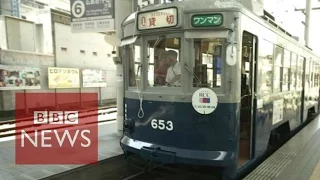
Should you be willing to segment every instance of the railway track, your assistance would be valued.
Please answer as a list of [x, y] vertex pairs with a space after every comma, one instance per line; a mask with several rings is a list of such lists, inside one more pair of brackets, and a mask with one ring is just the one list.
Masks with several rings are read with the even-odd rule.
[[[79, 125], [64, 124], [50, 128], [46, 128], [44, 129], [41, 124], [34, 124], [33, 122], [33, 118], [24, 118], [26, 119], [13, 120], [2, 122], [0, 123], [0, 127], [6, 125], [10, 125], [10, 127], [6, 128], [1, 128], [0, 131], [0, 138], [8, 137], [18, 135], [16, 134], [19, 134], [14, 131], [24, 129], [27, 133], [30, 132], [34, 132], [34, 130], [50, 130], [55, 129], [55, 130], [72, 127], [77, 126], [88, 126], [86, 125], [101, 123], [109, 121], [116, 120], [115, 118], [95, 121], [89, 121], [85, 123], [82, 123]], [[98, 111], [100, 110], [106, 110], [111, 109], [108, 111], [98, 112], [98, 114], [98, 115], [102, 115], [111, 114], [117, 112], [116, 107], [117, 106], [106, 106], [108, 107], [104, 107], [98, 108]], [[97, 111], [97, 109], [88, 109], [90, 110], [85, 110], [79, 111], [79, 118], [85, 118], [90, 117], [96, 115], [96, 113], [88, 113], [93, 111]], [[20, 123], [17, 128], [16, 127], [18, 123]]]
[[[24, 118], [16, 120], [10, 120], [4, 121], [0, 121], [0, 126], [3, 125], [9, 124], [13, 124], [15, 123], [28, 121], [33, 120], [33, 117], [28, 117], [30, 118]], [[83, 113], [93, 111], [97, 111], [98, 109], [98, 111], [103, 109], [116, 108], [116, 105], [109, 105], [111, 106], [107, 106], [95, 108], [80, 110], [79, 109], [79, 113]]]
[[[87, 165], [76, 168], [57, 174], [44, 178], [41, 179], [44, 180], [69, 180], [71, 179], [84, 180], [91, 179], [89, 180], [100, 179], [108, 179], [113, 180], [118, 179], [120, 180], [122, 177], [137, 172], [127, 172], [125, 168], [126, 166], [126, 162], [123, 155], [118, 155], [120, 156], [117, 156], [100, 161], [96, 164], [92, 165]], [[130, 174], [125, 174], [125, 173], [129, 173]], [[92, 177], [95, 176], [95, 178]]]
[[[211, 170], [206, 169], [206, 170], [202, 169], [183, 166], [170, 165], [163, 164], [159, 164], [146, 168], [142, 169], [140, 166], [140, 171], [127, 177], [120, 180], [149, 180], [153, 179], [158, 180], [167, 180], [186, 179], [209, 180], [218, 180], [220, 176], [219, 172], [215, 169], [211, 168]], [[211, 172], [210, 174], [207, 172]]]
[[[154, 164], [148, 163], [148, 166], [145, 166], [145, 161], [139, 157], [131, 158], [129, 162], [125, 159], [124, 155], [119, 155], [111, 158], [100, 161], [94, 165], [87, 165], [83, 166], [67, 171], [48, 177], [41, 179], [44, 180], [67, 180], [71, 179], [84, 180], [100, 180], [104, 179], [117, 180], [169, 180], [186, 179], [209, 180], [219, 180], [215, 173], [208, 175], [208, 173], [204, 173], [201, 171], [195, 172], [198, 170], [177, 167], [164, 164]], [[211, 173], [214, 171], [210, 171]]]

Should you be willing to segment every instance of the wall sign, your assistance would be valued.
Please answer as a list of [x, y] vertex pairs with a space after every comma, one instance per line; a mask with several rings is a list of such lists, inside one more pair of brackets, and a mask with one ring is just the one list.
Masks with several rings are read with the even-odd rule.
[[66, 68], [52, 67], [48, 67], [48, 83], [49, 89], [66, 88], [80, 88], [80, 84], [79, 69], [71, 68]]
[[71, 28], [72, 32], [100, 32], [115, 31], [115, 27], [114, 0], [93, 1], [75, 0], [71, 0], [70, 3], [71, 20], [72, 20], [71, 24]]
[[107, 86], [106, 71], [100, 70], [87, 69], [83, 69], [82, 71], [82, 75], [83, 81], [82, 79], [83, 87], [105, 87]]
[[12, 12], [12, 16], [20, 18], [20, 0], [11, 0]]
[[178, 16], [177, 9], [175, 8], [167, 8], [169, 9], [164, 9], [153, 11], [146, 12], [142, 12], [138, 14], [138, 29], [141, 30], [153, 29], [169, 27], [173, 27], [177, 25], [178, 23]]
[[193, 27], [206, 27], [217, 26], [221, 26], [223, 22], [223, 15], [221, 14], [199, 14], [201, 15], [196, 15], [192, 16], [192, 18], [191, 23]]
[[[170, 0], [134, 0], [134, 7], [140, 6], [138, 7], [142, 8], [146, 7], [150, 5], [154, 5], [168, 3], [172, 3], [172, 1]], [[175, 2], [179, 1], [178, 2], [184, 1], [182, 0], [178, 0], [176, 1]]]
[[33, 89], [41, 89], [41, 79], [40, 68], [36, 67], [28, 67], [18, 66], [0, 65], [0, 90], [12, 90]]
[[193, 107], [198, 113], [203, 114], [209, 114], [213, 112], [217, 107], [218, 103], [218, 99], [216, 94], [215, 93], [215, 92], [208, 88], [203, 88], [199, 89], [195, 92], [194, 93], [192, 97], [192, 103]]

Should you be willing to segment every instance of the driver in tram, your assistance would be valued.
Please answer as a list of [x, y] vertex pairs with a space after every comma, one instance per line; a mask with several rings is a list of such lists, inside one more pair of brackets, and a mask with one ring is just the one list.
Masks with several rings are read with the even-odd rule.
[[168, 61], [169, 69], [168, 67], [166, 78], [166, 85], [169, 86], [174, 86], [178, 87], [181, 86], [180, 77], [181, 79], [181, 68], [180, 64], [177, 60], [178, 54], [176, 51], [170, 50], [167, 53]]

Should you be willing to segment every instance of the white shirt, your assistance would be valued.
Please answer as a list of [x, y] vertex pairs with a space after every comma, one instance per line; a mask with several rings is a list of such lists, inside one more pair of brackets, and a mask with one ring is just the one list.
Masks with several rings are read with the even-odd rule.
[[[179, 62], [177, 62], [174, 66], [170, 66], [167, 71], [166, 80], [167, 84], [168, 83], [177, 75], [180, 75], [181, 73], [181, 66]], [[171, 85], [175, 86], [181, 86], [180, 78]]]

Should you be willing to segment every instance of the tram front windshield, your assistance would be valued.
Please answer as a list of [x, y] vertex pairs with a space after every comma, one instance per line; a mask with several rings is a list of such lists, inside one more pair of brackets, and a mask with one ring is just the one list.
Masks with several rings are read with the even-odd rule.
[[160, 36], [156, 39], [148, 40], [147, 43], [148, 65], [149, 63], [148, 72], [148, 86], [151, 87], [159, 86], [170, 87], [181, 87], [181, 60], [179, 56], [181, 51], [181, 42], [180, 38], [167, 38]]
[[[181, 38], [177, 37], [170, 37], [158, 36], [160, 37], [151, 38], [146, 40], [146, 48], [141, 51], [141, 43], [138, 39], [134, 45], [129, 45], [124, 49], [129, 50], [124, 53], [125, 56], [129, 57], [129, 86], [136, 87], [140, 81], [140, 77], [142, 73], [140, 64], [141, 62], [141, 53], [145, 53], [147, 68], [147, 87], [181, 87], [181, 72], [184, 67], [184, 63], [181, 62], [195, 61], [187, 64], [194, 64], [194, 67], [190, 67], [187, 72], [191, 73], [194, 77], [193, 82], [193, 87], [202, 87], [217, 88], [221, 87], [222, 61], [224, 51], [225, 53], [226, 40], [221, 38], [203, 39], [193, 39], [193, 50], [194, 58], [187, 56], [189, 59], [182, 59], [181, 52]], [[185, 52], [189, 54], [191, 52], [187, 51]]]

